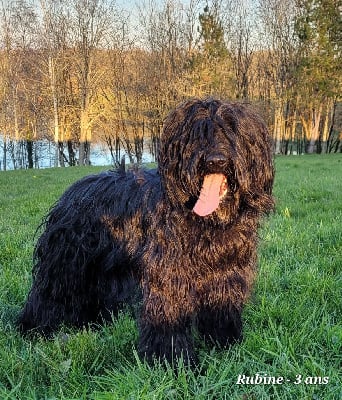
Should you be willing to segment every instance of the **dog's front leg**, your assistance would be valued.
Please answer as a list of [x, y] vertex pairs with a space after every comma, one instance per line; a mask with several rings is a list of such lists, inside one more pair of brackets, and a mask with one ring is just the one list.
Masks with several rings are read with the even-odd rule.
[[191, 334], [191, 323], [190, 318], [183, 316], [170, 320], [169, 316], [163, 306], [157, 305], [155, 299], [150, 299], [145, 302], [140, 322], [139, 331], [139, 342], [138, 347], [140, 356], [151, 364], [156, 360], [162, 361], [165, 360], [171, 365], [176, 366], [178, 361], [182, 358], [184, 365], [194, 366], [198, 363], [194, 350], [193, 340]]
[[242, 328], [241, 309], [229, 304], [224, 307], [222, 306], [212, 306], [214, 307], [204, 306], [199, 313], [197, 319], [197, 324], [199, 332], [204, 338], [206, 342], [219, 345], [221, 347], [225, 347], [228, 345], [242, 340]]

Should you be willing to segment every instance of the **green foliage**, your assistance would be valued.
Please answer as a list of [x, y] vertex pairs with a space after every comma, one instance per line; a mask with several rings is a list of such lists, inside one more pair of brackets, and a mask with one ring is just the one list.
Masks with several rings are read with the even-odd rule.
[[216, 59], [222, 58], [227, 55], [227, 50], [224, 39], [224, 30], [218, 16], [206, 6], [204, 9], [203, 13], [199, 15], [200, 29], [200, 33], [203, 43], [204, 57], [208, 57], [212, 61]]
[[341, 12], [342, 0], [299, 0], [298, 7], [299, 14], [295, 21], [295, 31], [300, 43], [301, 58], [299, 68], [299, 72], [302, 78], [308, 85], [303, 86], [304, 92], [311, 88], [311, 92], [323, 94], [325, 96], [332, 97], [340, 94], [341, 76], [341, 64], [340, 59], [342, 48], [342, 16]]
[[189, 68], [188, 72], [191, 77], [193, 89], [197, 96], [201, 97], [210, 95], [214, 95], [220, 97], [226, 97], [231, 91], [231, 85], [233, 73], [227, 47], [225, 41], [225, 30], [222, 21], [222, 16], [216, 5], [206, 6], [199, 16], [199, 24], [198, 28], [199, 38], [199, 48], [191, 54], [188, 64]]
[[[244, 313], [245, 335], [243, 343], [227, 350], [209, 349], [197, 338], [200, 350], [201, 370], [192, 372], [179, 364], [176, 375], [171, 368], [158, 365], [150, 367], [137, 358], [135, 347], [137, 336], [136, 322], [129, 313], [122, 313], [114, 324], [81, 331], [64, 329], [51, 340], [31, 340], [21, 338], [16, 331], [14, 321], [24, 301], [31, 282], [31, 258], [35, 229], [50, 206], [71, 183], [85, 174], [97, 172], [99, 168], [74, 168], [0, 173], [0, 399], [48, 399], [120, 400], [185, 399], [207, 400], [274, 399], [309, 399], [336, 400], [342, 397], [339, 369], [341, 362], [342, 330], [341, 324], [342, 206], [340, 196], [342, 189], [342, 155], [281, 157], [276, 159], [276, 173], [275, 194], [277, 201], [275, 213], [264, 222], [261, 233], [260, 268], [254, 294]], [[236, 385], [239, 374], [252, 375], [263, 373], [276, 377], [282, 376], [290, 380], [280, 385]], [[329, 377], [328, 384], [313, 383], [308, 377]], [[301, 384], [293, 383], [301, 377]]]
[[336, 50], [341, 50], [342, 43], [342, 21], [341, 8], [342, 4], [341, 0], [301, 0], [297, 2], [300, 13], [296, 23], [296, 29], [298, 36], [301, 41], [310, 45], [319, 44], [323, 47], [330, 46]]

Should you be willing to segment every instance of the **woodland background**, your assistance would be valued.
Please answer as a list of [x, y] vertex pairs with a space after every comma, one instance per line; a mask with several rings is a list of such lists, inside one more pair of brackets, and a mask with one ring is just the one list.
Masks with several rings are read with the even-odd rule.
[[89, 165], [92, 146], [98, 143], [105, 144], [115, 164], [125, 152], [131, 162], [141, 163], [144, 151], [155, 155], [164, 118], [171, 108], [188, 97], [218, 96], [226, 99], [251, 103], [262, 113], [274, 137], [274, 153], [279, 154], [325, 153], [342, 151], [341, 57], [342, 39], [342, 0], [182, 0], [152, 0], [123, 5], [110, 0], [0, 0], [0, 169], [40, 167], [43, 158], [50, 157], [54, 166]]

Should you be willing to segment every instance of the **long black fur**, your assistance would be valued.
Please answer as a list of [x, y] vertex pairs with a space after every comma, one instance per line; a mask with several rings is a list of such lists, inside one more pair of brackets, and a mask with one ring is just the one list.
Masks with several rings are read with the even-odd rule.
[[[111, 319], [122, 305], [128, 301], [138, 288], [142, 289], [143, 303], [139, 326], [139, 352], [150, 361], [155, 357], [170, 360], [181, 356], [190, 364], [197, 362], [191, 332], [194, 325], [205, 339], [223, 346], [241, 339], [241, 311], [251, 289], [256, 265], [257, 228], [261, 217], [272, 209], [273, 168], [270, 139], [266, 127], [256, 114], [246, 106], [228, 103], [213, 99], [200, 100], [194, 99], [181, 104], [166, 119], [160, 146], [158, 169], [138, 172], [120, 170], [86, 177], [72, 185], [55, 204], [46, 218], [43, 232], [36, 245], [34, 256], [33, 284], [24, 308], [19, 318], [19, 327], [23, 333], [34, 331], [49, 334], [64, 324], [79, 327], [92, 323]], [[194, 213], [193, 208], [199, 198], [205, 175], [222, 174], [227, 178], [227, 191], [218, 208], [207, 216], [200, 216]]]

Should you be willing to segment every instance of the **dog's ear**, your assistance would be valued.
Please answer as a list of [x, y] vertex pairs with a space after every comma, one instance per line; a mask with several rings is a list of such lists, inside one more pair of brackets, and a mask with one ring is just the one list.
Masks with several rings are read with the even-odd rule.
[[272, 191], [274, 176], [273, 158], [272, 149], [272, 141], [266, 125], [257, 114], [249, 106], [241, 105], [235, 105], [233, 113], [237, 116], [235, 129], [236, 139], [236, 157], [234, 162], [235, 174], [244, 202], [254, 209], [258, 212], [265, 213], [269, 212], [273, 207]]

